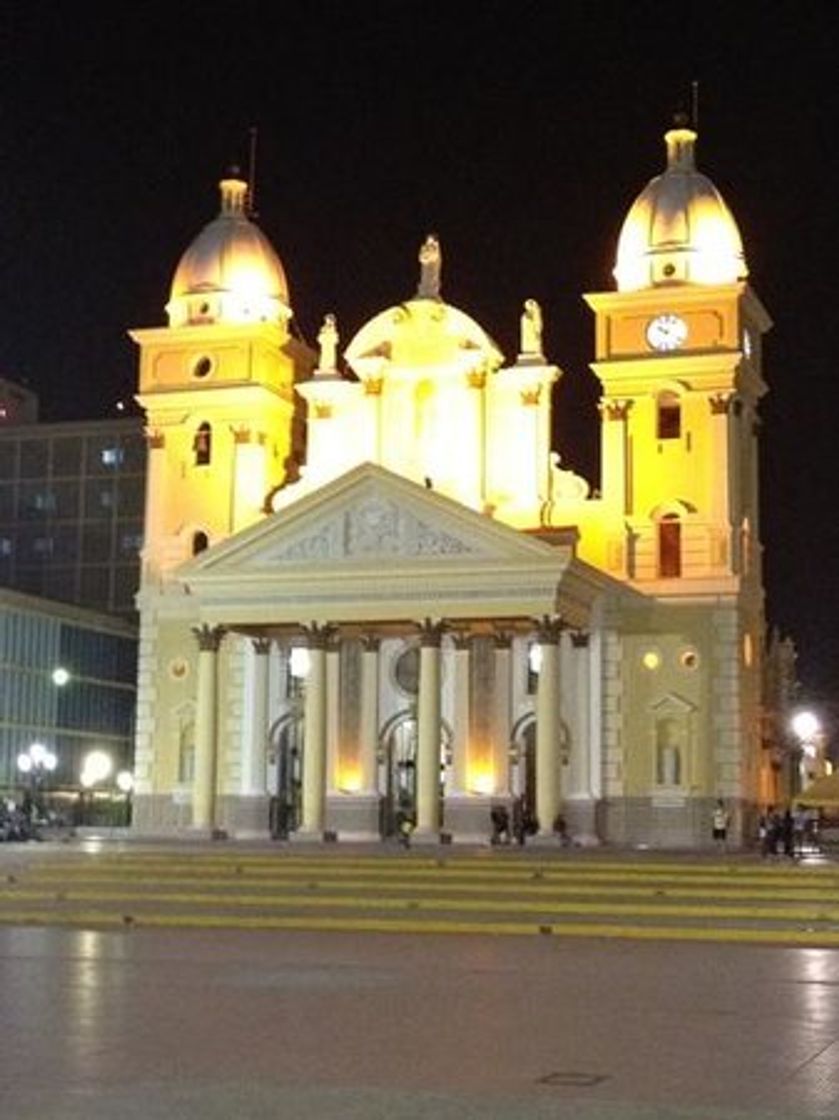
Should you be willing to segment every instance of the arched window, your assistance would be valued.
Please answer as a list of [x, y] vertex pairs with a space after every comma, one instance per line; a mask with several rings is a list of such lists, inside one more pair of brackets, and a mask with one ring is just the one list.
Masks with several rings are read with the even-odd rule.
[[207, 549], [209, 542], [207, 534], [202, 531], [197, 531], [193, 534], [192, 541], [192, 555], [195, 556]]
[[212, 440], [212, 430], [209, 423], [204, 422], [199, 425], [196, 431], [193, 445], [195, 457], [195, 465], [207, 465], [211, 462]]
[[657, 402], [657, 439], [662, 440], [679, 439], [681, 434], [681, 404], [678, 396], [672, 392], [665, 392], [659, 395]]
[[681, 576], [681, 522], [676, 514], [666, 514], [658, 521], [658, 573], [660, 578], [676, 578]]

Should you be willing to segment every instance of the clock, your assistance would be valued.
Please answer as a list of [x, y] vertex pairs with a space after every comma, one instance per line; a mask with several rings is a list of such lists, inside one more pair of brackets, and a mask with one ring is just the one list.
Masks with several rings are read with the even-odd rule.
[[646, 339], [651, 347], [660, 351], [669, 351], [677, 349], [684, 344], [688, 335], [688, 326], [684, 319], [674, 313], [666, 313], [656, 317], [649, 322], [646, 331]]

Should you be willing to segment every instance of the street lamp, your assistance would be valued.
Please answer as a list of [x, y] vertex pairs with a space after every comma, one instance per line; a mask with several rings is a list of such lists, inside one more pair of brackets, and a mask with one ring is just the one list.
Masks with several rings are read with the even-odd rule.
[[814, 712], [806, 709], [802, 709], [795, 713], [791, 720], [790, 727], [797, 741], [798, 751], [798, 787], [802, 788], [806, 786], [808, 779], [816, 776], [811, 771], [818, 756], [822, 735], [822, 729], [821, 722]]
[[31, 781], [36, 782], [42, 779], [45, 774], [53, 772], [57, 765], [57, 756], [43, 744], [39, 742], [33, 742], [26, 751], [19, 754], [17, 758], [17, 768], [23, 775], [29, 775]]
[[80, 778], [82, 786], [88, 789], [108, 778], [113, 768], [113, 761], [110, 755], [102, 750], [96, 749], [88, 752], [84, 758]]
[[26, 751], [19, 754], [16, 759], [18, 771], [29, 781], [24, 801], [29, 804], [26, 808], [27, 815], [31, 818], [33, 807], [39, 815], [43, 813], [43, 805], [41, 801], [40, 792], [47, 776], [56, 770], [58, 757], [41, 742], [33, 742]]
[[68, 670], [62, 666], [58, 666], [52, 671], [51, 678], [53, 683], [58, 687], [63, 687], [70, 681], [70, 674]]

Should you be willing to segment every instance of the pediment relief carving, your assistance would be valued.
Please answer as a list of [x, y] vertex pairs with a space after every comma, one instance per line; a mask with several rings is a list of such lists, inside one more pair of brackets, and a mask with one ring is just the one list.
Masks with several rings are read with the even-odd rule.
[[245, 566], [258, 568], [351, 560], [478, 555], [485, 551], [476, 542], [467, 540], [418, 516], [410, 510], [382, 496], [371, 495], [344, 509], [336, 511], [319, 523], [307, 526], [296, 538], [286, 539], [245, 562]]

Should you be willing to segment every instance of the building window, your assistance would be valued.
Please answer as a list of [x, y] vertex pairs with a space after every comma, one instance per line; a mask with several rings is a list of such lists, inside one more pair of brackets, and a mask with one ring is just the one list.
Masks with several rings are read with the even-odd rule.
[[195, 556], [206, 550], [208, 548], [209, 542], [207, 534], [202, 531], [198, 531], [193, 534], [192, 543], [192, 555]]
[[124, 453], [120, 447], [107, 447], [101, 449], [100, 455], [103, 466], [114, 468], [120, 467], [124, 460]]
[[536, 642], [529, 644], [527, 652], [527, 664], [526, 691], [527, 695], [532, 696], [536, 695], [538, 691], [538, 684], [542, 658], [542, 646]]
[[681, 438], [681, 407], [679, 399], [674, 393], [664, 393], [659, 396], [657, 404], [657, 439], [662, 440], [668, 440]]
[[[208, 376], [213, 371], [213, 362], [211, 358], [203, 354], [195, 360], [192, 367], [192, 373], [195, 378], [202, 379]], [[206, 314], [209, 310], [209, 306], [205, 303], [201, 305], [200, 314]]]
[[212, 440], [212, 431], [209, 423], [203, 422], [197, 429], [194, 440], [195, 465], [207, 465], [211, 462]]
[[404, 649], [396, 658], [393, 664], [393, 673], [396, 685], [404, 693], [410, 696], [417, 696], [419, 692], [420, 651], [418, 646], [412, 645]]
[[670, 514], [663, 517], [658, 524], [658, 542], [659, 578], [677, 578], [681, 576], [681, 523], [676, 515]]

